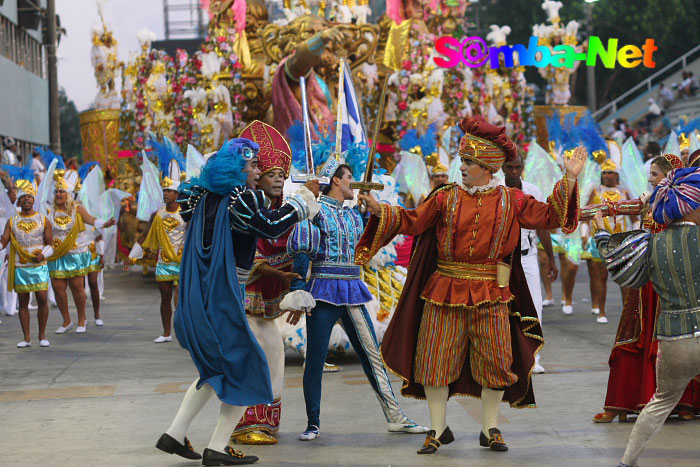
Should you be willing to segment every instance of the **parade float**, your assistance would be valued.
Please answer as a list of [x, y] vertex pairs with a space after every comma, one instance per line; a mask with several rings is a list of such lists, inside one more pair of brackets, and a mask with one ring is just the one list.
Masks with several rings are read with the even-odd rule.
[[[543, 72], [547, 83], [548, 106], [534, 106], [534, 90], [525, 80], [523, 67], [459, 66], [445, 69], [435, 65], [435, 41], [441, 36], [463, 37], [469, 35], [470, 2], [462, 0], [387, 0], [383, 12], [372, 13], [366, 0], [323, 1], [315, 0], [205, 0], [200, 3], [209, 18], [208, 33], [195, 53], [178, 50], [172, 54], [151, 47], [156, 35], [145, 29], [138, 32], [139, 49], [120, 60], [116, 39], [101, 13], [101, 26], [93, 31], [92, 61], [98, 86], [94, 109], [80, 115], [85, 160], [98, 160], [115, 180], [116, 187], [136, 194], [140, 183], [140, 153], [148, 150], [148, 133], [174, 141], [185, 154], [189, 144], [203, 154], [215, 151], [225, 139], [238, 134], [248, 123], [256, 119], [276, 125], [290, 99], [280, 104], [275, 82], [278, 68], [287, 61], [317, 33], [331, 29], [340, 31], [343, 38], [327, 43], [319, 63], [294, 65], [312, 69], [325, 110], [311, 105], [311, 120], [322, 133], [334, 125], [340, 58], [348, 65], [360, 105], [365, 133], [369, 135], [378, 111], [381, 83], [388, 77], [386, 111], [378, 135], [379, 166], [391, 175], [402, 154], [400, 142], [411, 129], [421, 138], [432, 126], [441, 137], [437, 141], [439, 151], [452, 159], [461, 135], [455, 123], [472, 114], [482, 114], [494, 123], [502, 124], [524, 150], [536, 133], [546, 148], [546, 125], [535, 125], [535, 119], [542, 120], [552, 113], [552, 107], [562, 107], [560, 115], [582, 109], [568, 106], [570, 70], [548, 67]], [[543, 8], [548, 13], [548, 24], [534, 26], [542, 44], [551, 47], [560, 42], [577, 45], [577, 22], [562, 25], [558, 15], [559, 2], [544, 1]], [[510, 28], [506, 25], [490, 25], [486, 39], [492, 47], [506, 45]], [[138, 223], [124, 216], [124, 250], [132, 243]], [[421, 154], [430, 167], [432, 154]], [[273, 20], [269, 11], [283, 12]]]

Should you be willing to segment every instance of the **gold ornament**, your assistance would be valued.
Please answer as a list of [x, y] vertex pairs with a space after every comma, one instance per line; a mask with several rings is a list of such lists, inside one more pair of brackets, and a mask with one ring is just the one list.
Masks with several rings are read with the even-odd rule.
[[605, 151], [603, 150], [598, 150], [593, 152], [593, 157], [594, 159], [597, 163], [602, 165], [605, 161], [607, 159], [607, 155]]

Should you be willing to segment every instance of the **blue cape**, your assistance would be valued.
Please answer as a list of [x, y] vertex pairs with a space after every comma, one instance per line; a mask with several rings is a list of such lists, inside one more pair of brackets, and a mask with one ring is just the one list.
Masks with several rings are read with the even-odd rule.
[[229, 196], [223, 196], [217, 209], [212, 244], [207, 248], [202, 247], [205, 218], [204, 203], [208, 201], [206, 194], [196, 208], [189, 227], [182, 256], [178, 305], [175, 316], [174, 325], [177, 337], [182, 347], [188, 350], [200, 375], [198, 388], [207, 383], [214, 389], [221, 401], [231, 405], [247, 406], [273, 402], [273, 398], [268, 365], [264, 352], [249, 328], [244, 307], [244, 292], [238, 282], [235, 257], [233, 248], [234, 236], [231, 230], [227, 207]]

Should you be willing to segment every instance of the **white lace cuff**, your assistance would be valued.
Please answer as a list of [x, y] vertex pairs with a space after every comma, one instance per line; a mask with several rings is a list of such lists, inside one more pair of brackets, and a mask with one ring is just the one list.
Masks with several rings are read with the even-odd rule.
[[104, 250], [105, 244], [104, 240], [100, 240], [95, 242], [95, 249], [97, 254], [100, 255], [104, 255]]
[[316, 301], [310, 293], [304, 290], [294, 290], [296, 291], [289, 292], [282, 300], [279, 305], [281, 310], [307, 311], [314, 308], [316, 305]]
[[104, 220], [97, 218], [96, 218], [94, 223], [93, 226], [98, 229], [102, 229], [106, 222]]
[[54, 253], [54, 247], [53, 249], [52, 245], [47, 245], [42, 248], [42, 254], [46, 259]]
[[298, 214], [299, 220], [313, 219], [320, 210], [320, 206], [317, 201], [316, 198], [310, 190], [304, 186], [301, 186], [294, 194], [290, 196], [287, 202], [292, 205]]

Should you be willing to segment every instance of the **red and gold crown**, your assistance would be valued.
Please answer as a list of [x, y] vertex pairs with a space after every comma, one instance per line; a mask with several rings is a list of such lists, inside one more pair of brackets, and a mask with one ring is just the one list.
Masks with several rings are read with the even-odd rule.
[[[675, 169], [684, 168], [684, 165], [682, 159], [677, 156], [673, 154], [668, 153], [663, 155], [663, 158], [667, 160], [674, 170]], [[691, 166], [691, 162], [689, 157], [689, 166]]]
[[261, 176], [270, 171], [276, 169], [280, 169], [284, 172], [285, 178], [288, 177], [292, 159], [292, 154], [289, 145], [283, 136], [273, 127], [260, 121], [256, 120], [248, 125], [241, 133], [238, 137], [250, 139], [259, 145], [260, 149], [258, 153], [258, 157], [259, 161], [258, 166], [261, 172]]
[[517, 157], [517, 148], [514, 142], [506, 136], [506, 128], [490, 124], [487, 120], [478, 115], [466, 118], [460, 123], [460, 127], [465, 133], [460, 142], [459, 154], [464, 159], [468, 159], [481, 164], [493, 172], [497, 172], [505, 161], [511, 161]]

